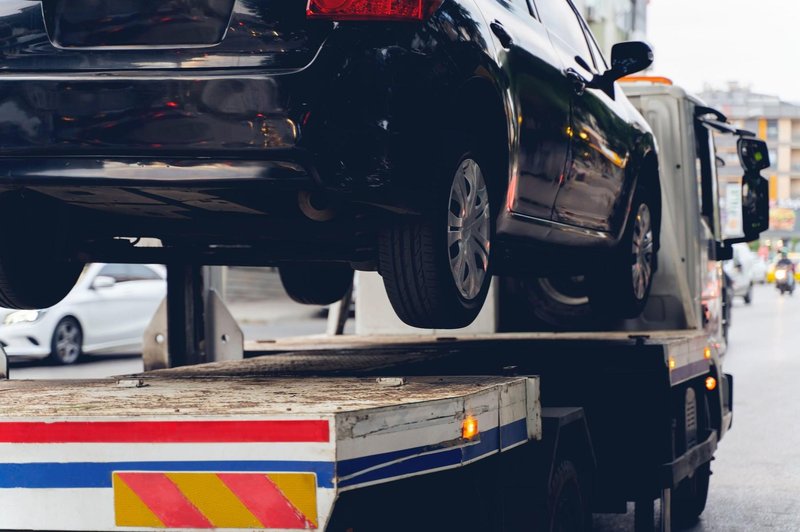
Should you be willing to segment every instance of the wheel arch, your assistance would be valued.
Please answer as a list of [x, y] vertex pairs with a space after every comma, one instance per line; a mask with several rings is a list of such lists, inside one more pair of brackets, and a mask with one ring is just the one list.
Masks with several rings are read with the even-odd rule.
[[657, 154], [654, 148], [644, 154], [640, 168], [639, 175], [635, 188], [644, 187], [646, 190], [659, 192], [655, 196], [656, 201], [654, 207], [653, 224], [657, 230], [655, 232], [655, 241], [656, 251], [660, 246], [660, 233], [663, 209], [663, 194], [661, 186], [659, 163]]
[[493, 73], [481, 66], [476, 74], [465, 81], [460, 87], [451, 102], [448, 114], [452, 119], [448, 129], [466, 134], [485, 150], [484, 155], [488, 157], [498, 177], [493, 179], [491, 184], [501, 194], [505, 194], [511, 178], [511, 170], [513, 166], [513, 151], [511, 141], [516, 137], [514, 121], [509, 118], [512, 114], [511, 105], [504, 91], [499, 87]]

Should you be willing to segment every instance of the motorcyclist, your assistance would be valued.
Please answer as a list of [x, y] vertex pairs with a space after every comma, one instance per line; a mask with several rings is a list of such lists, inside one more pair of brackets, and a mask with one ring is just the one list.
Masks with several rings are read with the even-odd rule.
[[783, 279], [778, 279], [776, 276], [776, 281], [782, 281], [778, 284], [782, 284], [784, 283], [793, 290], [795, 282], [795, 263], [790, 259], [785, 251], [781, 251], [781, 258], [777, 261], [775, 271], [784, 270], [786, 273]]

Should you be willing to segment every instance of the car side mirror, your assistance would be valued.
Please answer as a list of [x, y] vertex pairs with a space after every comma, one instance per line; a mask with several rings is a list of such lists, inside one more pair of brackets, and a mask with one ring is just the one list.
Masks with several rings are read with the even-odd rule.
[[647, 43], [639, 41], [628, 41], [616, 44], [612, 47], [611, 58], [611, 68], [604, 76], [611, 82], [626, 76], [642, 71], [652, 65], [654, 58], [653, 50]]
[[93, 289], [100, 289], [109, 288], [115, 286], [116, 281], [113, 277], [102, 275], [98, 275], [94, 280], [91, 285]]

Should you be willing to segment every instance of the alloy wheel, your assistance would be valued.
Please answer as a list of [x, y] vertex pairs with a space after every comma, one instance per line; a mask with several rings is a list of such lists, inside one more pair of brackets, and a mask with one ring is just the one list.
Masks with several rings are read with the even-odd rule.
[[645, 202], [639, 206], [634, 223], [632, 243], [632, 279], [634, 291], [636, 298], [641, 300], [645, 297], [653, 275], [654, 235], [652, 225], [652, 219], [649, 207]]
[[487, 188], [481, 169], [476, 161], [468, 158], [462, 161], [452, 182], [449, 201], [447, 242], [449, 254], [450, 268], [456, 286], [461, 296], [467, 300], [472, 300], [479, 295], [488, 272], [491, 241], [491, 225], [489, 199]]
[[81, 332], [79, 326], [74, 322], [70, 320], [64, 320], [58, 324], [54, 334], [55, 343], [55, 350], [59, 361], [64, 364], [70, 364], [76, 361], [80, 356], [82, 344]]

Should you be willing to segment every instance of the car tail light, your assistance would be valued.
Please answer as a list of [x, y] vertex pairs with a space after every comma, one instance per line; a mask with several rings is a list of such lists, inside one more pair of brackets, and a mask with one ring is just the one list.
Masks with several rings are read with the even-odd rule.
[[307, 7], [307, 17], [312, 18], [323, 18], [337, 20], [423, 20], [428, 18], [439, 8], [443, 0], [309, 0]]

